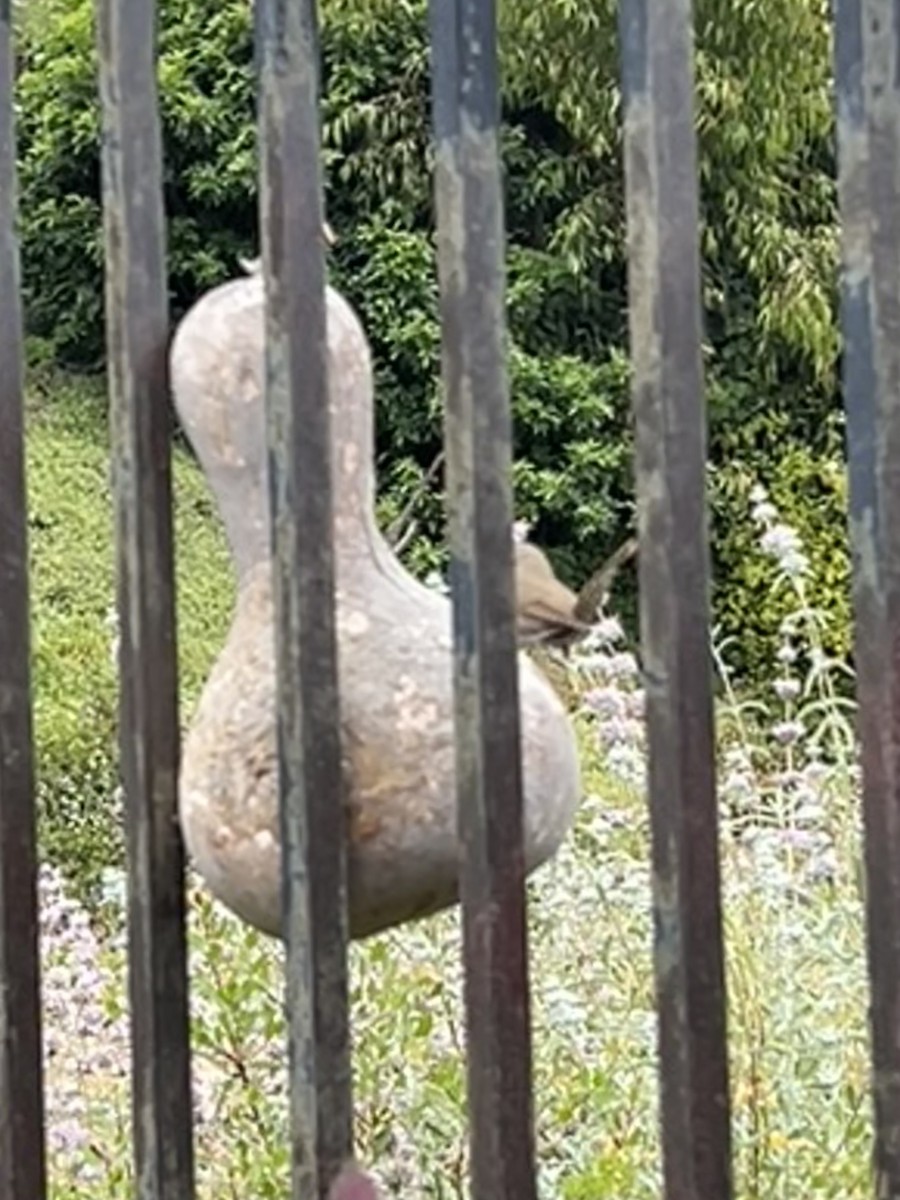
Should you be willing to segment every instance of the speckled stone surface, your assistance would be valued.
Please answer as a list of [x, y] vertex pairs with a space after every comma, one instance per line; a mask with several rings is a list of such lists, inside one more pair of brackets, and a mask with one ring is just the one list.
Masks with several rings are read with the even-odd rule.
[[[337, 563], [339, 664], [346, 791], [350, 817], [349, 878], [351, 935], [358, 938], [450, 905], [458, 899], [458, 849], [454, 779], [450, 601], [418, 583], [404, 570], [375, 526], [374, 502], [372, 365], [367, 340], [355, 313], [337, 291], [327, 290]], [[218, 287], [201, 298], [180, 323], [171, 350], [172, 383], [177, 410], [213, 490], [226, 527], [240, 586], [230, 634], [207, 682], [183, 748], [180, 815], [188, 852], [213, 893], [244, 919], [273, 936], [280, 928], [280, 866], [276, 776], [274, 640], [264, 447], [262, 280], [253, 274]], [[553, 855], [570, 827], [581, 792], [576, 743], [568, 718], [552, 687], [524, 655], [519, 656], [524, 768], [526, 865], [530, 871]]]

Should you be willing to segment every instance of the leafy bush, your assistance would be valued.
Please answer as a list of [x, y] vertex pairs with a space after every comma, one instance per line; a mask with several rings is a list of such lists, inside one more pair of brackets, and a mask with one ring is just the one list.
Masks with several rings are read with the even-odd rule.
[[[102, 218], [100, 203], [100, 126], [92, 0], [56, 0], [48, 5], [42, 22], [26, 25], [18, 77], [20, 173], [24, 283], [30, 330], [52, 339], [63, 362], [84, 367], [100, 363], [103, 349]], [[251, 60], [252, 40], [246, 6], [234, 3], [221, 6], [190, 0], [171, 0], [165, 6], [160, 38], [160, 102], [165, 135], [166, 197], [172, 290], [176, 310], [198, 291], [217, 282], [235, 265], [237, 253], [252, 242], [255, 226], [254, 198], [250, 189], [255, 171]]]
[[[798, 0], [728, 9], [706, 0], [697, 5], [697, 59], [709, 404], [717, 617], [727, 632], [748, 634], [739, 669], [753, 673], [761, 662], [755, 646], [775, 617], [761, 612], [743, 565], [744, 504], [738, 480], [744, 468], [775, 488], [821, 544], [817, 565], [844, 561], [845, 526], [838, 494], [822, 511], [810, 509], [804, 492], [810, 476], [829, 472], [842, 455], [835, 386], [834, 276], [836, 251], [827, 12]], [[511, 385], [515, 415], [516, 501], [565, 579], [577, 583], [611, 550], [633, 521], [627, 354], [624, 236], [614, 6], [607, 0], [582, 5], [506, 0], [503, 10], [505, 176]], [[331, 257], [332, 277], [360, 311], [376, 354], [379, 515], [389, 523], [412, 501], [440, 448], [439, 326], [430, 168], [427, 27], [424, 2], [326, 0], [323, 6], [323, 145], [328, 216], [340, 239]], [[51, 341], [61, 361], [96, 366], [102, 361], [102, 252], [99, 201], [99, 144], [91, 0], [39, 0], [42, 14], [24, 26], [18, 79], [24, 268], [29, 327]], [[258, 248], [251, 14], [247, 0], [167, 0], [161, 7], [160, 68], [173, 319], [207, 287], [236, 273], [238, 255]], [[413, 503], [415, 530], [403, 553], [411, 568], [422, 573], [442, 562], [440, 475]], [[822, 586], [838, 595], [842, 576], [832, 574]], [[630, 573], [619, 584], [626, 603], [634, 590]]]
[[[99, 390], [79, 381], [73, 385], [45, 366], [32, 389], [28, 425], [27, 454], [33, 631], [33, 685], [42, 848], [48, 860], [65, 868], [82, 894], [95, 894], [104, 870], [122, 859], [123, 819], [118, 800], [117, 695], [114, 655], [114, 604], [113, 521], [105, 431]], [[225, 547], [204, 482], [184, 451], [177, 451], [175, 464], [176, 538], [180, 665], [186, 717], [225, 634], [233, 590]]]
[[[377, 4], [363, 10], [326, 4], [323, 40], [325, 95], [323, 117], [329, 217], [340, 238], [334, 257], [334, 280], [361, 310], [378, 364], [380, 478], [388, 509], [403, 502], [440, 446], [439, 335], [427, 135], [429, 123], [426, 26], [422, 4], [391, 9], [391, 22], [381, 21]], [[622, 355], [587, 333], [603, 317], [622, 330], [618, 270], [612, 287], [578, 278], [545, 249], [548, 229], [594, 173], [571, 150], [571, 138], [544, 114], [539, 121], [513, 118], [505, 134], [509, 197], [511, 326], [515, 342], [512, 377], [520, 426], [521, 499], [524, 515], [541, 515], [555, 541], [564, 532], [575, 560], [596, 558], [629, 514], [625, 379]], [[74, 0], [26, 36], [19, 80], [24, 271], [30, 329], [53, 340], [62, 361], [95, 365], [102, 357], [102, 252], [99, 201], [99, 140], [90, 0]], [[173, 308], [175, 316], [204, 288], [234, 273], [238, 254], [255, 247], [256, 203], [251, 26], [244, 0], [172, 0], [163, 6], [159, 72], [166, 155], [166, 185]], [[440, 529], [439, 500], [426, 496], [419, 518], [421, 536], [409, 547], [412, 564], [435, 562], [431, 546]], [[602, 452], [586, 447], [588, 438], [602, 441]], [[566, 511], [572, 488], [577, 512]], [[584, 361], [588, 342], [595, 362]], [[573, 305], [584, 322], [573, 323]]]
[[[733, 665], [741, 679], [767, 680], [773, 667], [772, 648], [783, 623], [794, 609], [791, 589], [775, 586], [778, 568], [757, 553], [758, 532], [753, 525], [751, 497], [756, 477], [746, 461], [733, 460], [713, 473], [714, 512], [725, 528], [718, 531], [716, 614], [723, 635], [733, 640]], [[851, 648], [850, 572], [846, 531], [847, 480], [843, 462], [836, 458], [817, 454], [803, 444], [788, 443], [766, 474], [772, 498], [785, 519], [801, 536], [810, 566], [812, 603], [830, 618], [821, 638], [824, 652], [846, 660]]]

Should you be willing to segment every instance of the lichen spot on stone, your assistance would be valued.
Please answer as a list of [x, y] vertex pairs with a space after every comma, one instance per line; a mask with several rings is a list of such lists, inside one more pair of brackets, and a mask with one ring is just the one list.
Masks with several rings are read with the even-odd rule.
[[342, 623], [348, 635], [352, 637], [359, 637], [365, 634], [369, 630], [371, 623], [369, 619], [364, 612], [356, 610], [349, 613]]
[[234, 841], [233, 832], [228, 825], [220, 823], [214, 828], [209, 839], [214, 850], [218, 851], [222, 851], [230, 847]]
[[397, 711], [396, 726], [398, 732], [419, 734], [431, 729], [440, 717], [439, 706], [430, 700], [426, 700], [421, 689], [414, 679], [408, 675], [401, 675], [394, 695]]
[[255, 848], [264, 853], [270, 853], [274, 851], [276, 847], [275, 840], [270, 830], [262, 829], [255, 833], [252, 840]]
[[183, 799], [183, 806], [195, 815], [205, 812], [210, 808], [210, 803], [209, 798], [205, 791], [189, 789]]
[[341, 461], [343, 473], [347, 476], [355, 476], [358, 472], [360, 468], [360, 459], [359, 448], [353, 441], [345, 441], [341, 449]]

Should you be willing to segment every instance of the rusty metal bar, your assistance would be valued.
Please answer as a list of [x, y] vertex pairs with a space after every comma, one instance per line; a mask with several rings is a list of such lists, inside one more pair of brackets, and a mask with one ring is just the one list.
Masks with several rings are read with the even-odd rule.
[[24, 415], [22, 321], [16, 214], [17, 192], [13, 101], [14, 79], [11, 0], [0, 0], [0, 807], [0, 1200], [43, 1200], [46, 1188], [36, 873], [37, 869], [30, 666], [29, 590], [24, 451]]
[[129, 979], [131, 1012], [134, 1146], [138, 1195], [144, 1200], [188, 1200], [194, 1192], [183, 848], [177, 821], [179, 740], [167, 362], [168, 324], [161, 144], [155, 71], [156, 7], [154, 0], [96, 0], [103, 122], [103, 202], [106, 248], [106, 316], [112, 453], [115, 490], [120, 650], [119, 734], [125, 795], [129, 870]]
[[844, 402], [847, 418], [858, 716], [862, 748], [867, 921], [875, 1126], [876, 1196], [900, 1198], [900, 773], [900, 381], [900, 40], [900, 5], [894, 0], [837, 0], [834, 11], [840, 208], [843, 249], [841, 304]]
[[468, 1042], [468, 1085], [474, 1200], [534, 1200], [535, 1182], [523, 828], [523, 790], [513, 582], [512, 428], [505, 360], [504, 220], [499, 155], [499, 105], [496, 52], [496, 18], [493, 0], [431, 0], [432, 103], [437, 152], [436, 195], [438, 222], [449, 531], [453, 609], [456, 762]]
[[629, 296], [640, 545], [640, 618], [647, 701], [655, 941], [664, 1171], [667, 1200], [726, 1200], [732, 1195], [728, 1069], [709, 639], [709, 566], [705, 482], [705, 414], [702, 378], [697, 176], [693, 104], [692, 14], [690, 1], [621, 0], [619, 9], [624, 117], [629, 273]]
[[348, 1016], [346, 858], [337, 663], [331, 450], [318, 99], [319, 84], [317, 19], [314, 0], [257, 0], [261, 42], [261, 221], [267, 309], [267, 411], [276, 617], [279, 772], [284, 881], [284, 924], [287, 947], [286, 990], [288, 1004], [293, 1198], [299, 1200], [322, 1196], [352, 1148], [352, 1088]]

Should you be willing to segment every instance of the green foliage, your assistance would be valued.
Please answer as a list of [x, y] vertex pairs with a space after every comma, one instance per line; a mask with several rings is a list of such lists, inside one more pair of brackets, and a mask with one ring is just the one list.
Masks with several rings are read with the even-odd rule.
[[[801, 366], [811, 379], [830, 385], [837, 346], [834, 307], [836, 237], [832, 147], [830, 9], [825, 0], [778, 0], [762, 6], [753, 0], [699, 0], [695, 6], [697, 107], [707, 308], [714, 345], [752, 330], [765, 375], [774, 383], [786, 367]], [[619, 182], [621, 141], [615, 4], [610, 0], [556, 0], [539, 6], [530, 0], [506, 0], [501, 7], [508, 97], [516, 104], [532, 103], [552, 112], [589, 155], [610, 164], [604, 197], [585, 194], [585, 207], [600, 206], [600, 212], [557, 228], [557, 241], [584, 272], [621, 254], [623, 219]]]
[[[715, 611], [723, 637], [732, 638], [732, 662], [743, 679], [766, 680], [774, 669], [773, 651], [781, 625], [796, 603], [789, 589], [774, 587], [777, 569], [759, 550], [759, 533], [750, 519], [750, 492], [761, 476], [744, 461], [732, 460], [713, 473], [712, 492], [718, 554], [715, 564]], [[843, 462], [818, 454], [797, 442], [786, 445], [765, 476], [770, 494], [784, 521], [796, 530], [810, 559], [812, 586], [811, 604], [831, 617], [823, 634], [823, 650], [842, 660], [850, 656], [851, 628], [849, 555], [847, 543], [847, 481]]]
[[[742, 554], [743, 499], [731, 476], [745, 470], [785, 490], [784, 507], [813, 528], [823, 570], [843, 560], [845, 535], [838, 502], [814, 513], [807, 508], [807, 479], [841, 457], [834, 372], [837, 340], [834, 287], [836, 251], [828, 6], [821, 0], [776, 0], [767, 5], [698, 0], [696, 64], [707, 338], [706, 354], [714, 512], [717, 618], [750, 639], [740, 668], [756, 670], [760, 656], [753, 646], [776, 618], [760, 611]], [[510, 377], [515, 417], [516, 503], [569, 582], [577, 585], [633, 525], [627, 354], [625, 251], [615, 5], [609, 0], [506, 1], [501, 5]], [[414, 524], [403, 557], [419, 573], [442, 564], [441, 476], [420, 486], [440, 449], [440, 332], [433, 232], [426, 5], [423, 0], [325, 0], [322, 11], [324, 165], [328, 216], [340, 240], [331, 255], [332, 278], [359, 310], [376, 356], [379, 516], [392, 522], [411, 501]], [[24, 25], [18, 81], [23, 251], [29, 328], [51, 342], [61, 360], [90, 366], [102, 360], [102, 266], [98, 117], [90, 0], [36, 0], [42, 15]], [[206, 288], [236, 273], [238, 254], [257, 250], [257, 217], [251, 13], [247, 0], [163, 0], [159, 44], [173, 320]], [[841, 586], [833, 573], [820, 581], [829, 599]]]
[[[81, 890], [94, 891], [104, 870], [122, 859], [123, 818], [118, 801], [117, 704], [112, 617], [114, 606], [113, 524], [105, 429], [100, 390], [81, 382], [71, 383], [44, 366], [31, 390], [27, 445], [33, 637], [33, 685], [42, 845], [47, 858], [74, 875]], [[224, 544], [204, 482], [184, 451], [175, 453], [176, 535], [180, 662], [186, 716], [225, 633], [232, 596], [230, 570]]]
[[[29, 327], [37, 335], [52, 338], [62, 361], [83, 366], [101, 361], [103, 341], [102, 218], [100, 206], [100, 127], [92, 0], [53, 0], [40, 20], [25, 26], [18, 81], [23, 271]], [[166, 199], [172, 292], [176, 314], [198, 291], [220, 281], [254, 237], [255, 211], [252, 190], [256, 166], [252, 95], [252, 41], [247, 6], [235, 3], [215, 5], [196, 0], [166, 0], [160, 33], [160, 103], [165, 141]]]
[[[707, 396], [710, 419], [716, 617], [725, 633], [736, 636], [737, 667], [741, 674], [759, 678], [767, 636], [780, 619], [778, 603], [761, 602], [746, 501], [750, 480], [764, 480], [810, 547], [818, 602], [840, 620], [831, 650], [847, 649], [846, 509], [840, 463], [842, 448], [835, 374], [838, 338], [836, 316], [837, 219], [834, 178], [830, 7], [824, 0], [779, 0], [772, 4], [699, 0], [695, 6], [697, 109], [705, 315]], [[615, 4], [610, 0], [556, 0], [540, 6], [526, 0], [505, 0], [501, 8], [507, 104], [541, 106], [567, 130], [580, 157], [600, 167], [598, 185], [583, 187], [581, 197], [556, 223], [549, 244], [577, 277], [593, 278], [624, 267], [624, 227]]]
[[[440, 344], [427, 132], [429, 120], [426, 24], [422, 3], [385, 7], [325, 5], [323, 43], [325, 94], [323, 122], [329, 217], [340, 238], [334, 257], [334, 280], [359, 308], [372, 341], [377, 363], [379, 466], [385, 512], [401, 506], [437, 452], [441, 437], [438, 381]], [[610, 281], [576, 274], [548, 247], [554, 222], [593, 180], [594, 168], [576, 154], [564, 129], [544, 113], [513, 114], [503, 135], [508, 192], [510, 306], [522, 511], [541, 518], [542, 533], [568, 542], [572, 564], [593, 564], [628, 517], [628, 446], [623, 430], [626, 406], [622, 352], [593, 330], [622, 331], [620, 265]], [[99, 361], [102, 350], [102, 276], [97, 121], [90, 0], [72, 0], [26, 38], [19, 81], [23, 240], [27, 306], [31, 331], [52, 339], [61, 358], [85, 364]], [[175, 317], [204, 288], [233, 273], [238, 253], [253, 248], [256, 206], [250, 15], [244, 1], [172, 0], [162, 6], [159, 76], [164, 137], [172, 294]], [[431, 493], [416, 512], [419, 533], [408, 550], [412, 564], [433, 565], [441, 527], [439, 498]], [[603, 438], [602, 452], [586, 443]]]

